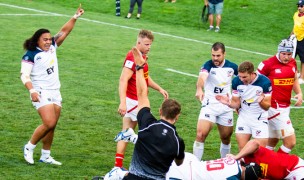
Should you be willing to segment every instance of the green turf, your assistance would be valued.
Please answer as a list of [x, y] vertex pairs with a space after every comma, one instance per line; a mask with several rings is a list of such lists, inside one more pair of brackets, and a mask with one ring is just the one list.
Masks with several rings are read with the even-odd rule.
[[[171, 98], [177, 99], [182, 105], [182, 114], [177, 126], [180, 136], [184, 138], [187, 151], [191, 152], [196, 133], [196, 125], [200, 104], [195, 98], [195, 91], [196, 77], [175, 73], [165, 69], [169, 68], [193, 75], [198, 75], [200, 67], [205, 61], [210, 59], [210, 46], [217, 41], [225, 42], [227, 49], [227, 59], [239, 63], [245, 60], [250, 60], [256, 65], [267, 57], [276, 53], [277, 45], [280, 40], [289, 35], [293, 24], [292, 15], [296, 9], [295, 1], [288, 0], [283, 3], [263, 0], [243, 1], [231, 0], [225, 2], [223, 21], [220, 33], [206, 31], [208, 25], [199, 23], [199, 16], [202, 6], [202, 1], [178, 0], [175, 4], [165, 3], [161, 0], [144, 1], [142, 18], [138, 20], [133, 18], [128, 20], [123, 17], [127, 14], [129, 0], [122, 0], [122, 17], [115, 17], [115, 5], [113, 0], [66, 0], [62, 1], [48, 0], [0, 0], [0, 49], [1, 55], [0, 78], [1, 87], [0, 96], [1, 107], [0, 112], [0, 179], [90, 179], [94, 176], [104, 174], [113, 167], [116, 144], [112, 139], [121, 128], [121, 119], [116, 112], [119, 104], [118, 87], [118, 81], [123, 61], [127, 52], [135, 43], [138, 30], [144, 28], [152, 30], [156, 36], [149, 55], [150, 75], [159, 84], [169, 92]], [[23, 158], [22, 147], [29, 139], [33, 131], [41, 122], [39, 117], [29, 101], [29, 95], [19, 78], [21, 58], [24, 52], [22, 46], [25, 39], [30, 37], [34, 31], [40, 28], [49, 28], [54, 35], [59, 29], [74, 13], [80, 2], [85, 10], [85, 14], [78, 21], [73, 31], [63, 44], [58, 50], [60, 77], [62, 85], [63, 106], [62, 115], [58, 124], [52, 150], [52, 155], [64, 164], [60, 167], [37, 163], [32, 166], [27, 165]], [[292, 152], [304, 157], [303, 148], [303, 109], [291, 109], [291, 116], [297, 135], [297, 144]], [[204, 159], [213, 159], [219, 157], [219, 137], [215, 127], [206, 141]], [[151, 89], [149, 95], [153, 112], [157, 114], [163, 96]], [[125, 166], [128, 167], [134, 146], [130, 144], [125, 159]], [[34, 157], [37, 162], [40, 155], [41, 143], [38, 143]], [[235, 139], [233, 134], [232, 147], [233, 154], [237, 151]], [[56, 13], [61, 16], [52, 16], [48, 13]], [[15, 5], [14, 7], [4, 6], [3, 4]], [[32, 11], [39, 10], [46, 12]], [[32, 9], [18, 8], [24, 7]]]

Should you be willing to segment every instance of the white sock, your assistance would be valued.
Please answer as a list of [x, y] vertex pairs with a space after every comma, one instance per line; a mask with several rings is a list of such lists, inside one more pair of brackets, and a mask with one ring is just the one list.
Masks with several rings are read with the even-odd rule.
[[273, 151], [275, 147], [269, 146], [267, 144], [266, 148]]
[[219, 25], [218, 27], [217, 25], [216, 28], [220, 29]]
[[283, 145], [281, 145], [280, 149], [284, 152], [288, 154], [291, 152], [291, 149], [288, 148]]
[[45, 159], [49, 157], [51, 152], [49, 151], [51, 150], [47, 150], [41, 149], [41, 158]]
[[230, 153], [231, 145], [231, 144], [226, 145], [222, 143], [221, 142], [220, 150], [221, 158], [227, 157], [225, 156]]
[[193, 154], [201, 161], [202, 158], [204, 153], [204, 143], [200, 142], [194, 141], [193, 148]]
[[36, 145], [32, 144], [30, 141], [24, 146], [27, 148], [32, 151], [35, 149]]
[[209, 26], [210, 29], [211, 27], [211, 29], [215, 27], [213, 26]]

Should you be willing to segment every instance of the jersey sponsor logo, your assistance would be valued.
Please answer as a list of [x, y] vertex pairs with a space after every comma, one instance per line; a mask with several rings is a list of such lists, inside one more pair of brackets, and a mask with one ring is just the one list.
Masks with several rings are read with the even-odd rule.
[[125, 68], [126, 67], [131, 69], [133, 66], [134, 62], [129, 60], [126, 60], [125, 64]]
[[252, 102], [253, 104], [254, 100], [255, 99], [249, 99], [247, 100], [243, 100], [243, 104], [250, 106]]
[[214, 89], [214, 93], [222, 93], [224, 89], [225, 88], [215, 87]]
[[268, 168], [268, 164], [262, 163], [258, 164], [261, 166], [262, 174], [265, 178], [267, 176]]
[[36, 59], [36, 61], [41, 60], [43, 58], [40, 56], [39, 55]]
[[285, 79], [274, 79], [273, 82], [274, 85], [293, 85], [294, 83], [294, 78], [287, 78]]
[[51, 67], [46, 69], [47, 74], [49, 75], [53, 73], [54, 71], [54, 66]]

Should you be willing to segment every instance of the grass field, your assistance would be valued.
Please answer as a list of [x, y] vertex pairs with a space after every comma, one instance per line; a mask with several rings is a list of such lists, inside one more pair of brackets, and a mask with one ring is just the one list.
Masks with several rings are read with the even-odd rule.
[[[116, 144], [112, 139], [121, 128], [121, 118], [116, 111], [119, 105], [118, 82], [123, 61], [127, 52], [135, 43], [138, 30], [144, 28], [152, 30], [156, 36], [149, 56], [150, 74], [153, 79], [169, 92], [171, 98], [177, 99], [182, 105], [182, 114], [177, 125], [178, 132], [185, 141], [187, 151], [192, 152], [192, 147], [196, 132], [196, 125], [200, 104], [195, 98], [195, 86], [199, 69], [205, 61], [210, 59], [210, 45], [217, 41], [225, 43], [227, 47], [227, 59], [239, 63], [245, 60], [250, 60], [256, 65], [261, 61], [276, 53], [278, 42], [289, 35], [293, 25], [292, 15], [296, 9], [296, 1], [287, 0], [282, 3], [264, 0], [230, 0], [226, 2], [223, 17], [223, 21], [220, 33], [206, 32], [208, 25], [199, 23], [199, 15], [202, 5], [202, 1], [178, 0], [176, 4], [166, 3], [161, 0], [155, 0], [145, 1], [143, 13], [141, 20], [132, 19], [128, 20], [124, 18], [128, 8], [129, 0], [121, 0], [123, 17], [115, 17], [114, 1], [110, 0], [66, 0], [62, 1], [48, 0], [0, 0], [0, 49], [1, 55], [0, 78], [1, 89], [0, 94], [0, 148], [0, 179], [90, 179], [94, 176], [104, 174], [113, 167]], [[85, 14], [78, 21], [73, 31], [57, 52], [59, 61], [61, 88], [63, 99], [62, 115], [56, 129], [56, 133], [52, 148], [52, 155], [64, 164], [60, 167], [37, 163], [31, 167], [24, 162], [22, 148], [40, 122], [39, 116], [30, 103], [29, 95], [19, 78], [21, 58], [24, 52], [22, 45], [25, 39], [30, 37], [38, 28], [48, 28], [54, 35], [60, 28], [74, 13], [80, 2], [85, 10]], [[303, 146], [304, 134], [303, 107], [291, 109], [291, 116], [297, 135], [297, 144], [292, 152], [304, 158]], [[213, 159], [219, 157], [219, 137], [215, 127], [206, 141], [204, 159]], [[163, 99], [159, 93], [151, 90], [149, 95], [151, 102], [152, 109], [156, 115], [158, 108]], [[124, 164], [127, 168], [131, 158], [133, 145], [129, 144]], [[36, 162], [40, 156], [41, 143], [38, 143], [34, 156]], [[237, 153], [237, 146], [233, 134], [232, 149], [233, 153]]]

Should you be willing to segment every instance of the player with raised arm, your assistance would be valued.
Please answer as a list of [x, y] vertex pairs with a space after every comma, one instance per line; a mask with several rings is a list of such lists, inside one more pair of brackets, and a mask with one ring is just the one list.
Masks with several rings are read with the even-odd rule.
[[59, 32], [52, 38], [50, 31], [46, 29], [40, 29], [35, 32], [31, 38], [27, 39], [24, 43], [24, 49], [28, 51], [23, 55], [21, 65], [21, 79], [27, 90], [29, 91], [31, 100], [33, 105], [37, 110], [42, 120], [42, 124], [37, 127], [32, 135], [32, 137], [24, 147], [24, 159], [30, 164], [34, 164], [33, 153], [37, 143], [41, 140], [43, 145], [42, 146], [40, 161], [41, 162], [58, 165], [63, 164], [55, 160], [50, 156], [51, 152], [50, 151], [54, 136], [55, 129], [60, 116], [62, 104], [61, 106], [62, 99], [60, 91], [60, 87], [58, 63], [56, 52], [57, 49], [63, 42], [73, 29], [76, 21], [84, 12], [80, 5], [75, 14], [67, 23], [63, 25]]

